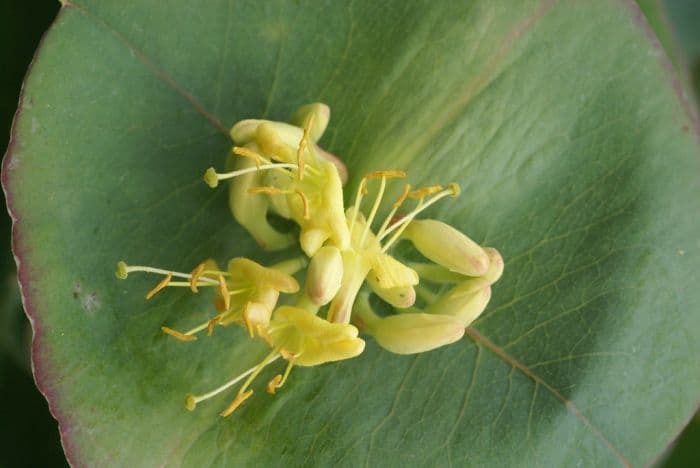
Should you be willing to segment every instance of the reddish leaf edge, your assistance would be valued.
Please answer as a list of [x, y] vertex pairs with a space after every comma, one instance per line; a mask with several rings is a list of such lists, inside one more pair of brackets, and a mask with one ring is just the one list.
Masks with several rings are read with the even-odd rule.
[[18, 145], [17, 125], [26, 106], [25, 95], [27, 82], [34, 65], [41, 55], [45, 41], [52, 31], [67, 5], [63, 2], [61, 7], [48, 28], [42, 35], [23, 79], [19, 95], [18, 106], [13, 118], [8, 146], [2, 161], [0, 172], [0, 181], [7, 205], [7, 210], [12, 222], [11, 233], [11, 249], [16, 265], [18, 282], [23, 308], [32, 328], [31, 359], [31, 368], [36, 386], [48, 403], [49, 412], [57, 422], [61, 444], [68, 463], [72, 466], [78, 465], [78, 450], [70, 437], [72, 425], [68, 414], [60, 409], [60, 399], [56, 389], [52, 384], [51, 371], [42, 355], [43, 348], [42, 343], [45, 332], [30, 293], [30, 286], [33, 279], [25, 259], [30, 249], [24, 242], [22, 234], [22, 218], [15, 208], [12, 187], [12, 173], [17, 166], [16, 153]]

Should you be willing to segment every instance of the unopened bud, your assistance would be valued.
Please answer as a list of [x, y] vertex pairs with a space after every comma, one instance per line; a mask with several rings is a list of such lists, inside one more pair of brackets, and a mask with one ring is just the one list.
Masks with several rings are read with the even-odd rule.
[[404, 286], [385, 289], [380, 287], [379, 283], [374, 279], [374, 275], [371, 272], [366, 279], [368, 284], [375, 294], [377, 294], [381, 299], [397, 308], [405, 308], [410, 307], [415, 303], [416, 297], [416, 292], [413, 286]]
[[330, 108], [326, 104], [320, 103], [310, 103], [312, 104], [305, 105], [298, 109], [291, 118], [289, 122], [298, 127], [305, 128], [310, 118], [313, 118], [310, 134], [311, 140], [315, 142], [319, 140], [325, 131], [327, 127], [330, 117]]
[[463, 327], [468, 327], [482, 313], [490, 301], [491, 295], [491, 288], [485, 281], [479, 278], [475, 278], [464, 283], [456, 286], [443, 295], [435, 302], [426, 308], [425, 312], [429, 314], [435, 314], [451, 316], [459, 320]]
[[328, 303], [334, 298], [340, 288], [343, 275], [343, 264], [342, 257], [338, 248], [331, 246], [324, 246], [319, 249], [311, 259], [306, 278], [306, 292], [311, 301], [320, 306]]
[[504, 261], [499, 251], [494, 248], [489, 247], [485, 247], [484, 250], [487, 254], [489, 258], [489, 268], [487, 272], [481, 277], [487, 280], [490, 285], [498, 281], [502, 275], [504, 270]]
[[424, 313], [405, 313], [386, 317], [368, 323], [367, 332], [372, 335], [381, 346], [391, 352], [399, 354], [411, 354], [424, 352], [455, 342], [462, 338], [465, 329], [460, 320], [455, 317], [444, 315], [435, 315]]
[[424, 256], [454, 272], [470, 276], [481, 276], [489, 270], [489, 258], [485, 251], [475, 242], [459, 231], [445, 223], [435, 220], [414, 220], [407, 227], [404, 234]]

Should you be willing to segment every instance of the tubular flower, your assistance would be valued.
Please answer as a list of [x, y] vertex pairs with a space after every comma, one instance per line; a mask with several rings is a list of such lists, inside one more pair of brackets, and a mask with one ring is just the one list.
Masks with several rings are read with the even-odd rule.
[[[397, 354], [421, 353], [452, 343], [463, 337], [465, 330], [487, 307], [494, 283], [500, 279], [504, 268], [503, 258], [495, 248], [483, 247], [455, 228], [439, 220], [417, 218], [423, 212], [442, 199], [459, 196], [458, 184], [434, 185], [414, 189], [406, 183], [396, 201], [384, 207], [383, 202], [389, 181], [407, 177], [403, 170], [375, 171], [364, 176], [352, 197], [344, 197], [343, 182], [348, 179], [343, 163], [317, 145], [327, 126], [331, 114], [327, 105], [315, 103], [301, 107], [288, 123], [250, 119], [237, 122], [230, 131], [234, 145], [226, 163], [228, 172], [218, 173], [211, 167], [204, 173], [205, 182], [214, 189], [221, 181], [229, 181], [229, 204], [234, 218], [267, 250], [282, 250], [298, 242], [304, 255], [268, 267], [242, 257], [233, 258], [223, 271], [211, 259], [199, 264], [189, 273], [117, 263], [117, 277], [124, 279], [132, 272], [147, 272], [163, 276], [146, 295], [147, 301], [167, 287], [186, 287], [194, 293], [207, 288], [215, 290], [215, 313], [207, 320], [182, 333], [163, 325], [162, 331], [183, 341], [194, 341], [204, 329], [211, 336], [216, 326], [241, 325], [251, 338], [260, 339], [270, 348], [268, 354], [256, 365], [208, 393], [186, 396], [185, 407], [191, 411], [200, 403], [240, 383], [236, 396], [220, 414], [227, 417], [253, 395], [252, 384], [264, 369], [281, 359], [287, 361], [286, 369], [267, 382], [266, 391], [272, 395], [285, 384], [294, 366], [308, 367], [354, 358], [363, 352], [366, 342], [358, 336], [359, 331], [371, 336], [383, 348]], [[406, 261], [394, 252], [395, 245], [406, 240], [425, 261]], [[286, 232], [273, 226], [269, 218], [277, 216], [289, 220], [299, 228]], [[354, 201], [348, 208], [343, 204], [346, 198]], [[295, 277], [304, 279], [302, 288]]]

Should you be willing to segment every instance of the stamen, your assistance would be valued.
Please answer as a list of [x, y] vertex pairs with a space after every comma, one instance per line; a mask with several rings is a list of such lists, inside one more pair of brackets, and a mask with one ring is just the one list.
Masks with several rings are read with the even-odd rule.
[[393, 209], [398, 209], [403, 203], [407, 198], [410, 191], [411, 186], [410, 184], [406, 184], [402, 193], [397, 200], [393, 205]]
[[271, 164], [266, 164], [259, 167], [251, 167], [230, 172], [219, 174], [211, 167], [205, 172], [204, 179], [207, 184], [210, 188], [214, 188], [218, 186], [219, 181], [234, 178], [238, 176], [254, 172], [273, 169], [297, 169], [298, 165], [290, 163], [273, 163]]
[[278, 374], [272, 378], [268, 383], [266, 389], [267, 393], [274, 395], [276, 393], [276, 389], [280, 386], [280, 383], [282, 379], [282, 374]]
[[[187, 273], [166, 270], [147, 266], [129, 266], [121, 260], [117, 265], [116, 275], [121, 278], [126, 278], [129, 273], [134, 272], [144, 272], [165, 275], [171, 274], [175, 277], [182, 278], [189, 280], [192, 276]], [[200, 278], [200, 281], [215, 284], [217, 284], [216, 280], [208, 278]]]
[[266, 366], [278, 358], [280, 354], [277, 350], [274, 350], [264, 358], [256, 367], [254, 371], [248, 378], [244, 383], [239, 391], [239, 394], [243, 393], [252, 382], [262, 370]]
[[204, 270], [205, 266], [205, 262], [202, 262], [192, 271], [190, 281], [190, 288], [193, 293], [198, 293], [198, 280], [200, 276]]
[[411, 221], [420, 213], [441, 199], [450, 196], [456, 196], [459, 192], [459, 186], [454, 183], [449, 185], [447, 189], [443, 190], [424, 203], [422, 198], [421, 198], [417, 207], [411, 212], [396, 222], [383, 233], [378, 239], [380, 241], [394, 230], [398, 230], [382, 248], [382, 252], [386, 252], [393, 243], [395, 243]]
[[[255, 163], [258, 170], [261, 168], [261, 162], [264, 158], [260, 154], [245, 147], [233, 146], [232, 151], [234, 154], [254, 160]], [[270, 162], [268, 159], [264, 162]]]
[[243, 393], [239, 393], [233, 401], [225, 410], [220, 413], [220, 416], [225, 417], [229, 416], [234, 411], [246, 400], [254, 393], [252, 389]]
[[197, 333], [203, 330], [209, 326], [209, 321], [207, 321], [190, 330], [184, 333], [184, 335], [189, 336], [195, 335]]
[[219, 274], [218, 276], [219, 288], [219, 293], [223, 299], [224, 303], [225, 310], [228, 311], [230, 307], [230, 297], [226, 283], [223, 275]]
[[161, 330], [165, 333], [174, 337], [182, 341], [193, 341], [198, 340], [196, 336], [184, 334], [175, 330], [165, 326], [161, 326]]
[[[186, 408], [191, 411], [195, 409], [196, 406], [199, 402], [204, 401], [226, 390], [241, 381], [255, 371], [258, 367], [258, 365], [250, 368], [219, 387], [203, 395], [198, 395], [188, 394], [186, 398]], [[281, 356], [276, 355], [268, 364], [273, 362]]]
[[402, 193], [397, 200], [392, 206], [392, 209], [386, 218], [377, 232], [377, 237], [381, 236], [389, 224], [392, 220], [396, 212], [406, 199], [410, 190], [411, 186], [410, 184], [405, 184], [404, 188]]
[[146, 300], [150, 300], [155, 294], [161, 290], [166, 287], [171, 280], [173, 276], [173, 272], [169, 272], [164, 279], [159, 282], [152, 290], [148, 292], [146, 296], [145, 295]]
[[[380, 187], [376, 197], [369, 216], [367, 220], [359, 243], [361, 248], [364, 244], [365, 238], [370, 229], [372, 223], [375, 217], [379, 207], [385, 191], [386, 185], [386, 176], [382, 174], [381, 179]], [[369, 179], [371, 175], [373, 179], [376, 174], [394, 172], [399, 172], [397, 171], [381, 171], [379, 172], [370, 174], [365, 178]]]
[[302, 201], [303, 205], [303, 218], [307, 221], [310, 217], [309, 204], [308, 200], [306, 196], [302, 191], [297, 189], [295, 193], [299, 195]]
[[221, 319], [221, 316], [216, 316], [208, 322], [207, 329], [207, 336], [212, 336], [214, 328], [218, 324]]
[[354, 209], [350, 224], [349, 229], [350, 234], [352, 235], [357, 215], [360, 209], [360, 205], [362, 200], [363, 195], [366, 194], [366, 178], [362, 178], [360, 182], [355, 198]]

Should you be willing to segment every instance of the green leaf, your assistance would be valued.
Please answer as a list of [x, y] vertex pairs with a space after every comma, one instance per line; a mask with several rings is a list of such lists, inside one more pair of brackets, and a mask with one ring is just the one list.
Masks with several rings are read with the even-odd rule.
[[[700, 324], [698, 214], [700, 207], [698, 128], [677, 92], [663, 52], [650, 40], [633, 3], [613, 1], [431, 2], [423, 1], [169, 2], [167, 9], [150, 1], [105, 2], [67, 1], [41, 47], [26, 84], [2, 176], [14, 222], [14, 243], [25, 306], [35, 325], [34, 375], [60, 423], [67, 457], [77, 465], [436, 465], [643, 465], [660, 453], [691, 415], [700, 397]], [[143, 296], [155, 282], [145, 275], [118, 282], [112, 273], [117, 259], [187, 271], [209, 255], [220, 261], [240, 255], [269, 260], [230, 216], [224, 188], [212, 191], [200, 179], [207, 166], [221, 167], [228, 149], [227, 128], [239, 119], [264, 116], [284, 121], [299, 105], [318, 100], [328, 103], [334, 114], [323, 145], [347, 161], [352, 188], [366, 171], [406, 168], [411, 184], [460, 182], [462, 197], [439, 204], [431, 213], [503, 253], [507, 267], [489, 308], [459, 344], [417, 356], [391, 356], [370, 340], [365, 354], [351, 361], [294, 371], [287, 386], [274, 397], [260, 391], [229, 419], [216, 416], [233, 395], [206, 402], [191, 413], [183, 409], [184, 394], [211, 389], [255, 363], [263, 353], [239, 330], [226, 330], [194, 343], [179, 343], [158, 331], [163, 324], [182, 329], [205, 318], [210, 297], [170, 291], [144, 303]]]

